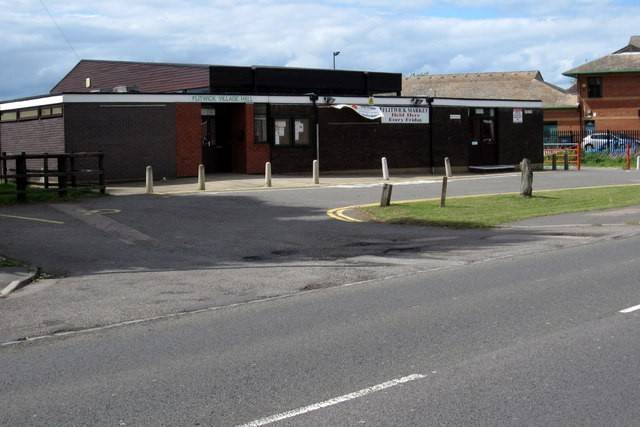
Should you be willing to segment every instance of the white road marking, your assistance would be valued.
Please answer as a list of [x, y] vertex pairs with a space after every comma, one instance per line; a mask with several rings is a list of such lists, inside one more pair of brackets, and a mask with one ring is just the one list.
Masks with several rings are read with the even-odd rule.
[[619, 311], [621, 313], [625, 314], [630, 313], [635, 311], [640, 310], [640, 305], [636, 305]]
[[293, 410], [267, 417], [256, 420], [237, 427], [255, 427], [262, 426], [310, 412], [331, 406], [344, 402], [362, 397], [372, 393], [376, 392], [405, 383], [424, 378], [426, 376], [419, 374], [413, 374], [405, 377], [392, 380], [376, 385], [351, 393], [324, 401]]
[[32, 217], [19, 216], [15, 215], [4, 214], [0, 214], [0, 217], [25, 220], [37, 222], [47, 223], [54, 224], [64, 224], [64, 222], [55, 220], [44, 219]]

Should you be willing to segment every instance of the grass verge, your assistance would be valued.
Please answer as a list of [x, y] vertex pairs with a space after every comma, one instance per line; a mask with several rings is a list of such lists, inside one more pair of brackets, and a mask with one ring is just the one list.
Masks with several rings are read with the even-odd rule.
[[[44, 188], [32, 187], [28, 187], [27, 192], [27, 202], [51, 202], [72, 200], [80, 198], [102, 196], [98, 192], [87, 189], [75, 189], [69, 188], [66, 197], [62, 198], [58, 196], [56, 189], [45, 190]], [[0, 206], [15, 204], [17, 203], [15, 192], [16, 188], [14, 184], [10, 183], [5, 184], [0, 184]]]
[[524, 198], [518, 195], [499, 195], [452, 198], [448, 199], [445, 208], [439, 208], [439, 200], [393, 204], [387, 208], [375, 207], [367, 207], [359, 208], [373, 221], [398, 224], [410, 224], [459, 228], [488, 228], [529, 218], [567, 213], [616, 208], [640, 204], [640, 185], [635, 185], [535, 192], [532, 198]]
[[581, 162], [582, 166], [593, 167], [613, 167], [624, 168], [625, 164], [625, 159], [624, 155], [615, 155], [613, 156], [607, 153], [590, 153], [586, 152], [583, 154], [583, 158]]

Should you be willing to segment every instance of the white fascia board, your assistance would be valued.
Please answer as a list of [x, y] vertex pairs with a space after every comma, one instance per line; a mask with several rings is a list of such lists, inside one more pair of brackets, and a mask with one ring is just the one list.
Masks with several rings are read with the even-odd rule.
[[470, 99], [455, 99], [439, 98], [433, 100], [433, 106], [443, 106], [481, 108], [524, 108], [541, 109], [543, 105], [542, 101], [507, 100], [492, 100]]
[[[85, 94], [69, 94], [50, 96], [28, 100], [9, 102], [0, 105], [0, 111], [41, 106], [64, 103], [140, 103], [144, 104], [161, 103], [258, 103], [308, 105], [312, 104], [308, 96], [227, 95], [207, 94], [97, 94], [87, 93]], [[490, 108], [542, 108], [542, 101], [493, 100], [457, 99], [437, 98], [433, 100], [433, 106], [438, 106]], [[374, 97], [374, 105], [381, 106], [413, 106], [412, 100], [419, 97]], [[343, 97], [332, 97], [333, 104], [354, 104], [367, 105], [370, 97]], [[318, 102], [319, 107], [326, 105], [324, 96], [320, 96]], [[418, 106], [427, 107], [426, 100]]]
[[55, 96], [50, 96], [20, 101], [9, 102], [0, 104], [0, 111], [12, 110], [26, 108], [36, 107], [63, 103], [63, 95], [57, 95]]

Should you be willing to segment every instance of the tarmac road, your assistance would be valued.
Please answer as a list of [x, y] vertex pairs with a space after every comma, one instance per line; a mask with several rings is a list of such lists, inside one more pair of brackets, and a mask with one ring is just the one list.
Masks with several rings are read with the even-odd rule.
[[[0, 302], [0, 342], [79, 329], [103, 326], [120, 322], [249, 301], [311, 289], [323, 288], [424, 271], [433, 271], [494, 259], [584, 244], [612, 235], [636, 233], [635, 227], [612, 230], [601, 227], [553, 229], [535, 228], [503, 230], [453, 230], [373, 224], [353, 224], [332, 220], [326, 214], [327, 209], [346, 205], [375, 202], [381, 190], [378, 185], [331, 188], [204, 193], [176, 196], [130, 196], [89, 199], [74, 203], [16, 206], [0, 208], [0, 253], [29, 262], [55, 277], [30, 285]], [[581, 172], [549, 172], [535, 174], [535, 189], [631, 183], [640, 183], [640, 173], [615, 170], [585, 170]], [[519, 174], [455, 178], [450, 184], [449, 195], [519, 191]], [[438, 182], [395, 186], [394, 200], [433, 197], [439, 193]], [[640, 212], [630, 216], [637, 223]]]
[[0, 346], [0, 425], [258, 425], [279, 418], [279, 425], [392, 425], [396, 426], [455, 425], [621, 425], [636, 425], [640, 416], [640, 344], [638, 333], [640, 310], [627, 313], [619, 311], [640, 304], [637, 251], [640, 236], [601, 240], [590, 244], [416, 274], [359, 285], [299, 293], [293, 296], [67, 336]]

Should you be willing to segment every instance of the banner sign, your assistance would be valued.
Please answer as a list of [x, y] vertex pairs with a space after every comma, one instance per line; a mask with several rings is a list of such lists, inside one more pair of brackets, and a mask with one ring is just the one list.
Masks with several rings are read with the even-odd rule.
[[376, 106], [366, 105], [354, 105], [341, 104], [337, 105], [333, 105], [332, 107], [338, 109], [348, 108], [351, 109], [366, 119], [373, 120], [381, 118], [384, 120], [384, 116], [382, 112], [380, 107]]
[[380, 108], [383, 114], [382, 123], [395, 124], [429, 124], [429, 107], [422, 107], [382, 106]]

